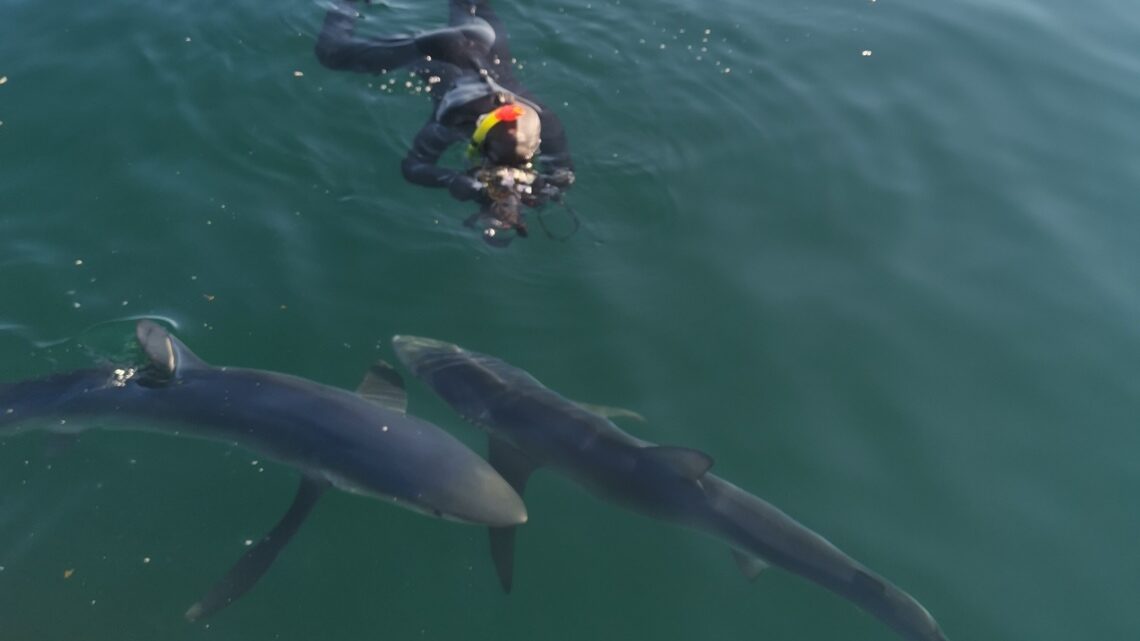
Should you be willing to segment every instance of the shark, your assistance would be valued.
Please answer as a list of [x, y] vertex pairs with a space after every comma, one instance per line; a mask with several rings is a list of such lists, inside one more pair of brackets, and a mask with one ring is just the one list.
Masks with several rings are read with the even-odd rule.
[[[915, 598], [847, 555], [833, 544], [771, 504], [710, 472], [714, 461], [708, 454], [691, 448], [655, 444], [630, 435], [609, 419], [619, 415], [636, 416], [627, 410], [586, 405], [563, 397], [523, 370], [494, 357], [430, 338], [400, 335], [393, 337], [394, 351], [407, 368], [462, 417], [486, 431], [489, 437], [488, 459], [521, 496], [533, 471], [547, 467], [572, 479], [597, 496], [647, 516], [693, 529], [727, 543], [742, 572], [752, 580], [771, 564], [805, 578], [845, 598], [910, 641], [945, 641], [946, 637], [933, 617]], [[510, 592], [513, 582], [515, 527], [490, 527], [491, 554], [503, 591]]]
[[213, 440], [237, 446], [298, 471], [301, 480], [291, 505], [277, 521], [184, 616], [193, 622], [218, 612], [253, 587], [270, 567], [329, 487], [378, 499], [434, 517], [498, 528], [525, 523], [527, 512], [517, 492], [485, 460], [439, 426], [407, 414], [403, 378], [383, 360], [371, 366], [355, 393], [288, 374], [254, 369], [210, 366], [158, 323], [144, 319], [136, 324], [136, 338], [147, 358], [141, 367], [102, 366], [52, 374], [38, 379], [0, 383], [0, 438], [39, 429], [69, 435], [96, 428], [134, 430]]

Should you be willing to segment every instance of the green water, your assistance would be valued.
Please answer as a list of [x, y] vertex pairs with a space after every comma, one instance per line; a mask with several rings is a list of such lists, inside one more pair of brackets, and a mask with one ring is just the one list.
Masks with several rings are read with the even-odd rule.
[[[649, 418], [639, 437], [709, 451], [719, 474], [771, 501], [922, 600], [952, 639], [1130, 639], [1138, 631], [1140, 438], [1140, 222], [1136, 187], [1140, 182], [1140, 9], [1132, 2], [679, 1], [499, 2], [524, 82], [563, 116], [579, 172], [571, 200], [584, 228], [564, 244], [538, 234], [503, 251], [486, 247], [460, 224], [470, 208], [401, 181], [398, 164], [431, 104], [398, 80], [325, 71], [311, 53], [325, 5], [311, 2], [90, 3], [7, 0], [0, 7], [0, 231], [0, 380], [16, 380], [130, 355], [133, 319], [164, 318], [207, 361], [283, 371], [351, 389], [395, 332], [438, 337], [509, 360], [570, 397], [634, 409]], [[722, 544], [606, 506], [554, 474], [537, 474], [526, 493], [531, 520], [520, 533], [514, 595], [499, 594], [482, 531], [339, 493], [329, 494], [257, 589], [205, 625], [186, 624], [181, 613], [281, 514], [294, 491], [295, 473], [225, 445], [125, 432], [92, 432], [61, 453], [38, 433], [0, 441], [0, 641], [403, 639], [893, 640], [891, 631], [838, 597], [779, 570], [747, 584]], [[438, 25], [443, 3], [404, 0], [367, 9], [366, 33]], [[482, 438], [414, 381], [410, 407], [482, 451]]]

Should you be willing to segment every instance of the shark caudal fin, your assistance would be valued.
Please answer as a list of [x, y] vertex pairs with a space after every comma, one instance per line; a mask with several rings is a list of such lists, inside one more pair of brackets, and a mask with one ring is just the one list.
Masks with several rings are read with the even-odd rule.
[[796, 521], [769, 503], [714, 475], [707, 475], [700, 480], [713, 516], [707, 531], [729, 543], [742, 573], [751, 578], [761, 570], [765, 561], [808, 579], [850, 601], [867, 613], [874, 616], [909, 641], [945, 641], [945, 637], [935, 620], [923, 606], [910, 595], [856, 561], [820, 535]]
[[180, 341], [169, 333], [165, 328], [151, 320], [143, 319], [136, 325], [136, 339], [150, 361], [152, 366], [165, 376], [176, 377], [182, 369], [207, 367], [209, 366]]

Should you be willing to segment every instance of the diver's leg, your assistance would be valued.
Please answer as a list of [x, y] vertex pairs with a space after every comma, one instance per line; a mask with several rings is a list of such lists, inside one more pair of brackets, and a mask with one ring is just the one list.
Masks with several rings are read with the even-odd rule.
[[331, 69], [371, 73], [379, 73], [405, 66], [423, 57], [412, 37], [374, 38], [359, 38], [354, 35], [355, 22], [360, 16], [352, 2], [340, 0], [327, 13], [315, 47], [315, 54], [321, 64]]
[[460, 25], [482, 19], [493, 29], [494, 39], [486, 53], [486, 65], [501, 79], [513, 76], [511, 68], [511, 57], [509, 45], [509, 35], [501, 19], [491, 6], [489, 0], [449, 0], [449, 25]]

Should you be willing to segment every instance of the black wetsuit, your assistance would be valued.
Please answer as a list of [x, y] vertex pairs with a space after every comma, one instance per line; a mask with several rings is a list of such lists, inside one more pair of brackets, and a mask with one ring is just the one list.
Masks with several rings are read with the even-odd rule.
[[520, 100], [537, 108], [541, 123], [540, 170], [544, 173], [573, 169], [562, 123], [555, 114], [541, 105], [519, 82], [513, 72], [507, 34], [496, 14], [485, 1], [449, 0], [449, 27], [412, 36], [362, 38], [354, 35], [355, 22], [359, 15], [351, 3], [339, 0], [338, 5], [327, 13], [315, 50], [319, 61], [328, 68], [375, 74], [406, 67], [411, 69], [427, 82], [434, 102], [433, 113], [416, 137], [402, 164], [403, 175], [411, 182], [428, 187], [452, 187], [452, 195], [465, 200], [476, 194], [454, 189], [453, 181], [464, 173], [437, 166], [438, 159], [450, 145], [470, 140], [479, 116], [506, 102]]

